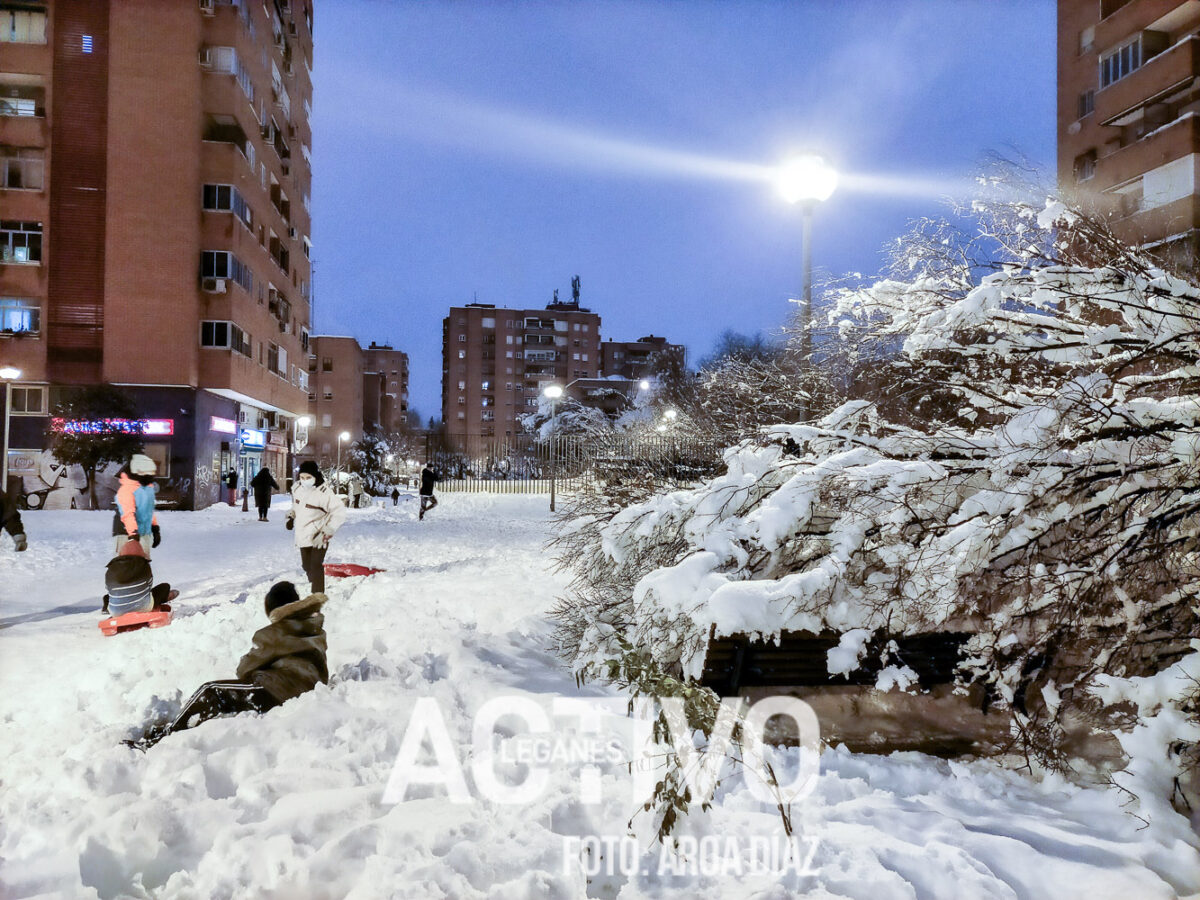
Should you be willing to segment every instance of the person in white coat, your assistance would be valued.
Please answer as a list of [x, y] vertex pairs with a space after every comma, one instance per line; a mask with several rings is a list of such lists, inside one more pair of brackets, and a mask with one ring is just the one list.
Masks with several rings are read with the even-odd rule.
[[312, 593], [324, 593], [324, 560], [330, 539], [347, 517], [346, 509], [341, 500], [325, 482], [315, 462], [310, 460], [300, 464], [297, 479], [292, 490], [293, 504], [286, 521], [286, 529], [295, 531], [295, 545], [300, 549], [302, 566], [310, 581]]

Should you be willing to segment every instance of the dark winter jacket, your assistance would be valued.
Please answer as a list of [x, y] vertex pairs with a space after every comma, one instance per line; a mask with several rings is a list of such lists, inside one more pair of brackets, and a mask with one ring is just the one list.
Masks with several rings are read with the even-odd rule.
[[224, 480], [226, 485], [229, 489], [236, 489], [238, 484], [239, 477], [237, 471], [232, 471], [226, 475]]
[[318, 682], [328, 683], [328, 671], [326, 657], [327, 641], [320, 609], [327, 596], [319, 593], [274, 609], [269, 614], [271, 624], [257, 631], [253, 638], [253, 647], [240, 661], [237, 668], [237, 678], [254, 682], [265, 689], [281, 703], [313, 689]]
[[155, 605], [152, 596], [153, 576], [149, 561], [143, 555], [118, 555], [107, 564], [105, 578], [106, 589], [109, 596], [109, 611], [113, 617], [131, 612], [148, 611]]
[[274, 491], [279, 490], [279, 485], [274, 479], [269, 469], [264, 468], [259, 470], [251, 480], [250, 485], [253, 489], [256, 500], [266, 498]]
[[441, 479], [434, 470], [427, 466], [421, 470], [421, 485], [419, 493], [424, 496], [432, 496], [434, 483]]
[[24, 532], [15, 497], [0, 491], [0, 526], [14, 537]]

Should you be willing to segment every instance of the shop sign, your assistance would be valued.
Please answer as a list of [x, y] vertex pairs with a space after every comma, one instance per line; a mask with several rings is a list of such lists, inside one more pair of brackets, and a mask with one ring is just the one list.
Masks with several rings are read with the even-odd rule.
[[172, 436], [174, 432], [174, 419], [139, 419], [67, 420], [60, 418], [53, 418], [51, 423], [52, 431], [73, 434], [97, 434], [117, 432], [156, 437]]
[[239, 437], [240, 441], [244, 448], [257, 449], [264, 449], [266, 445], [266, 432], [254, 429], [242, 429]]
[[228, 434], [237, 434], [237, 423], [233, 420], [215, 416], [210, 417], [210, 430], [217, 432]]

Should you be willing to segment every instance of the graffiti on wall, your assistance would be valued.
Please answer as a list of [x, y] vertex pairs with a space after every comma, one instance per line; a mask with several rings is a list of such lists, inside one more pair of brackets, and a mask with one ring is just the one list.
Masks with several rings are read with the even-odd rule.
[[[9, 465], [10, 475], [18, 478], [20, 482], [18, 502], [23, 509], [91, 509], [91, 500], [87, 478], [81, 466], [61, 464], [49, 451], [10, 452]], [[111, 507], [117, 484], [116, 478], [120, 465], [111, 464], [105, 468], [97, 471], [96, 491], [99, 508], [103, 509]]]

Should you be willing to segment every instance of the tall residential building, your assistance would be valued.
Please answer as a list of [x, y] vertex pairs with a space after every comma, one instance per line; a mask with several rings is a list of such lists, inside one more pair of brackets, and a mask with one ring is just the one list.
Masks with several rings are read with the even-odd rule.
[[309, 428], [309, 440], [303, 454], [313, 457], [324, 467], [336, 465], [340, 434], [346, 433], [349, 437], [339, 442], [343, 460], [350, 445], [362, 438], [364, 429], [364, 360], [362, 348], [354, 337], [314, 335], [310, 343], [311, 353], [308, 363], [310, 382], [309, 406], [312, 423]]
[[[0, 363], [23, 370], [14, 398], [10, 459], [28, 494], [46, 500], [44, 453], [52, 427], [88, 427], [86, 423], [53, 423], [47, 414], [65, 387], [102, 383], [126, 386], [147, 425], [147, 452], [159, 461], [160, 499], [186, 507], [204, 507], [218, 498], [218, 476], [237, 465], [246, 478], [262, 463], [285, 475], [294, 419], [306, 413], [308, 389], [305, 367], [310, 316], [312, 1], [306, 0], [24, 0], [0, 5]], [[75, 490], [71, 506], [87, 495]]]
[[367, 428], [377, 428], [385, 433], [392, 433], [403, 429], [408, 425], [409, 373], [407, 354], [388, 345], [372, 342], [363, 352], [364, 360], [364, 378], [373, 375], [378, 384], [370, 392], [364, 385], [364, 423]]
[[1063, 190], [1111, 214], [1118, 235], [1131, 243], [1155, 248], [1164, 256], [1180, 263], [1195, 263], [1200, 243], [1200, 80], [1200, 4], [1190, 0], [1058, 0], [1058, 176]]
[[601, 376], [606, 377], [616, 376], [633, 380], [641, 379], [654, 374], [654, 365], [665, 355], [669, 354], [676, 357], [681, 368], [685, 360], [685, 349], [683, 345], [670, 344], [665, 337], [651, 335], [640, 338], [636, 341], [618, 342], [611, 339], [603, 342], [601, 349]]
[[574, 302], [548, 304], [544, 309], [511, 309], [476, 303], [451, 308], [443, 323], [442, 414], [447, 440], [464, 448], [516, 435], [521, 430], [516, 418], [536, 408], [542, 387], [554, 381], [564, 386], [578, 378], [596, 378], [600, 365], [600, 316]]

